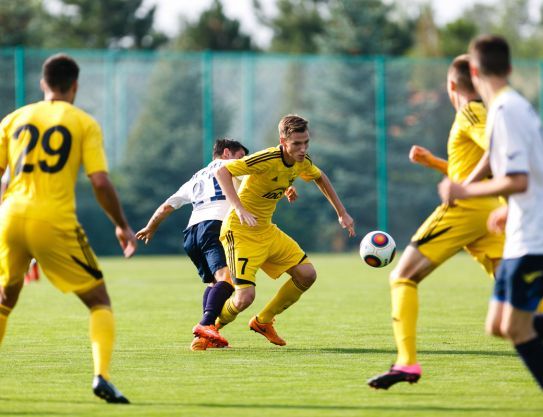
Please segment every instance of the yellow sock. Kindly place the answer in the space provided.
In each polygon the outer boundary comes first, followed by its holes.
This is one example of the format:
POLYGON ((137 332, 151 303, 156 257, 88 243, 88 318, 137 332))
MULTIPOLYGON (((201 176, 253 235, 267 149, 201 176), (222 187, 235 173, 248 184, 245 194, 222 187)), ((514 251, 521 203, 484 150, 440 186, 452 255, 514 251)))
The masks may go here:
POLYGON ((259 321, 262 323, 269 323, 273 321, 274 317, 282 312, 296 302, 307 289, 307 288, 301 286, 291 278, 281 287, 275 296, 274 296, 257 316, 259 321))
POLYGON ((220 314, 217 319, 220 324, 220 328, 233 321, 234 321, 239 313, 239 311, 234 305, 233 301, 233 297, 230 297, 224 304, 220 314))
POLYGON ((417 363, 416 354, 416 330, 418 311, 418 301, 417 284, 409 279, 400 278, 394 281, 391 286, 392 314, 394 335, 398 352, 396 365, 412 365, 417 363))
POLYGON ((113 314, 109 306, 96 306, 91 309, 90 318, 90 335, 94 365, 94 375, 101 375, 107 380, 109 380, 109 369, 113 348, 115 334, 115 330, 113 314))
POLYGON ((8 307, 1 305, 0 306, 0 343, 2 342, 6 329, 8 316, 12 309, 8 307))
POLYGON ((543 300, 541 300, 536 311, 536 313, 543 313, 543 300))

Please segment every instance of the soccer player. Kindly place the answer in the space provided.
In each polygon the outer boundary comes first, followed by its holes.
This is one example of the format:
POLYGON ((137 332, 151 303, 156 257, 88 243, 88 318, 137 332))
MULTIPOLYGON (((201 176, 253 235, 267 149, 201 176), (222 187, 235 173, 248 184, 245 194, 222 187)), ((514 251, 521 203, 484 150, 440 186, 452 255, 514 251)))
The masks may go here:
MULTIPOLYGON (((394 364, 389 371, 373 378, 368 381, 369 386, 378 389, 386 389, 399 382, 416 383, 421 376, 421 369, 416 356, 416 328, 418 312, 418 284, 437 267, 458 252, 464 249, 474 257, 491 277, 499 263, 503 248, 503 237, 489 232, 486 227, 486 221, 490 213, 501 205, 497 197, 486 197, 466 200, 454 206, 439 205, 420 227, 403 253, 397 265, 390 275, 393 331, 398 353, 394 364)), ((485 136, 486 110, 473 86, 469 71, 469 60, 467 55, 461 55, 454 59, 449 67, 447 77, 447 89, 450 100, 457 114, 450 131, 448 141, 448 160, 439 159, 423 147, 413 146, 410 153, 410 161, 435 169, 457 182, 464 181, 474 169, 488 147, 488 141, 485 136)))
POLYGON ((230 207, 214 175, 215 171, 231 160, 241 158, 248 153, 247 148, 237 141, 226 139, 218 139, 215 144, 213 150, 213 161, 193 175, 191 179, 183 184, 176 193, 169 197, 155 212, 145 227, 136 233, 137 239, 144 240, 146 244, 151 241, 161 222, 165 219, 175 210, 186 204, 192 203, 193 210, 187 227, 184 231, 184 249, 196 267, 203 282, 208 284, 203 295, 203 316, 201 320, 193 329, 195 337, 191 345, 191 350, 204 350, 208 347, 223 347, 228 346, 228 341, 215 329, 215 322, 225 302, 234 291, 223 248, 219 238, 222 221, 230 207))
POLYGON ((8 316, 15 306, 23 284, 23 277, 33 256, 39 262, 45 275, 61 291, 75 293, 90 311, 90 334, 94 366, 93 391, 95 395, 111 403, 129 403, 110 381, 109 368, 113 348, 115 331, 110 299, 104 281, 103 276, 85 233, 76 218, 74 190, 79 169, 83 165, 99 203, 115 225, 115 233, 126 258, 132 256, 136 249, 137 241, 126 219, 114 187, 109 180, 100 127, 96 121, 86 113, 73 105, 77 93, 79 68, 72 58, 62 53, 49 57, 44 63, 40 84, 44 94, 44 100, 23 107, 6 116, 0 124, 0 174, 9 168, 12 178, 3 202, 0 206, 0 325, 0 342, 5 333, 8 316))
POLYGON ((488 108, 487 136, 491 138, 490 155, 490 166, 493 178, 487 181, 460 184, 452 179, 446 179, 438 186, 443 202, 460 204, 467 198, 502 195, 508 198, 508 215, 505 208, 498 209, 489 217, 489 226, 495 230, 501 230, 505 224, 505 245, 502 262, 498 270, 492 299, 490 303, 485 327, 489 333, 510 340, 519 355, 539 385, 543 390, 543 336, 540 323, 534 322, 534 313, 543 295, 543 212, 543 143, 541 120, 528 101, 508 85, 508 77, 511 71, 510 51, 507 41, 500 36, 484 35, 473 40, 469 46, 470 68, 473 82, 488 108))
POLYGON ((336 211, 340 225, 348 230, 350 237, 354 236, 354 223, 341 202, 327 176, 315 166, 307 153, 310 139, 307 120, 295 115, 287 115, 279 123, 279 146, 266 149, 221 167, 215 174, 223 191, 233 208, 223 223, 221 231, 221 240, 224 246, 235 289, 234 295, 226 301, 216 324, 221 327, 233 321, 239 313, 247 308, 255 298, 256 272, 260 268, 275 280, 285 272, 291 276, 268 304, 249 323, 250 329, 265 336, 271 343, 281 346, 287 344, 276 332, 273 326, 274 318, 297 301, 300 297, 316 281, 316 271, 299 245, 272 223, 272 216, 279 201, 297 177, 310 181, 314 181, 336 211), (238 195, 233 185, 232 177, 245 176, 238 195))

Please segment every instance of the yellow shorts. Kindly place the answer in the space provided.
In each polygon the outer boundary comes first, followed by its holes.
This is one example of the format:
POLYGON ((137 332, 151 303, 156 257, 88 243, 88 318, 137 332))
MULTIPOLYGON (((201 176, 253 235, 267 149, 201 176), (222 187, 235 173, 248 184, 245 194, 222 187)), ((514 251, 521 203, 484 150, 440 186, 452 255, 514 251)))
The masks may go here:
POLYGON ((21 282, 33 257, 37 260, 47 278, 59 289, 64 292, 85 292, 95 287, 103 282, 102 273, 82 227, 76 223, 71 228, 59 227, 51 222, 15 216, 5 216, 0 224, 0 285, 5 287, 13 285, 21 282))
POLYGON ((273 224, 253 230, 248 226, 232 229, 227 228, 223 226, 221 233, 221 241, 225 250, 227 262, 234 283, 237 288, 241 288, 256 284, 256 273, 260 268, 273 279, 277 279, 290 268, 299 264, 309 263, 307 256, 297 243, 290 237, 273 224))
POLYGON ((411 245, 416 248, 435 265, 439 265, 459 251, 464 249, 481 264, 488 274, 493 276, 494 260, 501 259, 504 245, 504 235, 498 235, 491 233, 487 230, 487 219, 493 208, 483 208, 441 205, 428 217, 411 239, 411 245))

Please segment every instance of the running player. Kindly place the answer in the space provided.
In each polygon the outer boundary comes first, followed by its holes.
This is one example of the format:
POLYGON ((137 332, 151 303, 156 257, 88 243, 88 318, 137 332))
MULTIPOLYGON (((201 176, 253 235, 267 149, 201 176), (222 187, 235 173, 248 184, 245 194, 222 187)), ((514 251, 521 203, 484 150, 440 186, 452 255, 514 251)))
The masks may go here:
POLYGON ((84 231, 77 221, 75 210, 75 186, 79 168, 83 166, 94 190, 97 200, 115 225, 115 233, 126 258, 134 255, 137 243, 134 234, 126 220, 115 189, 108 177, 106 160, 102 142, 102 134, 98 123, 86 113, 73 105, 78 87, 79 66, 71 57, 61 54, 51 56, 44 62, 41 84, 45 100, 21 108, 7 116, 0 124, 0 173, 9 168, 13 176, 0 208, 0 329, 0 342, 5 332, 8 316, 15 306, 23 284, 23 278, 33 256, 37 260, 48 279, 62 292, 74 292, 90 310, 90 333, 94 366, 93 392, 97 396, 111 403, 129 403, 109 380, 109 367, 113 348, 115 331, 111 304, 101 271, 84 231))
POLYGON ((261 269, 274 279, 279 278, 285 271, 290 277, 268 304, 249 323, 250 329, 265 336, 272 344, 285 345, 285 341, 277 335, 273 325, 275 316, 294 304, 316 279, 316 271, 299 245, 272 223, 272 216, 279 201, 297 177, 310 181, 314 181, 336 211, 340 225, 348 230, 350 236, 354 236, 354 223, 341 202, 327 176, 315 166, 307 153, 310 139, 307 120, 295 115, 289 115, 282 118, 279 124, 279 146, 267 149, 228 164, 219 169, 215 175, 233 209, 222 224, 221 235, 236 292, 226 302, 217 321, 218 328, 231 322, 255 300, 256 270, 261 269), (245 176, 238 195, 233 185, 232 177, 245 176))
MULTIPOLYGON (((503 237, 488 232, 485 224, 489 214, 500 205, 498 198, 494 197, 468 199, 454 206, 444 205, 438 206, 413 236, 410 244, 403 253, 396 267, 390 274, 393 330, 398 353, 396 361, 389 371, 373 378, 368 381, 369 386, 378 389, 386 389, 398 382, 416 383, 421 376, 421 369, 416 356, 416 328, 418 312, 418 284, 437 267, 458 252, 464 249, 474 257, 491 277, 499 263, 503 248, 503 237)), ((412 161, 437 170, 457 182, 464 181, 474 169, 488 147, 488 142, 485 135, 486 110, 472 84, 469 71, 469 60, 467 55, 462 55, 453 60, 447 73, 447 89, 450 100, 457 113, 449 135, 448 144, 448 160, 437 158, 424 148, 415 146, 411 149, 410 157, 412 161)))
POLYGON ((534 314, 543 296, 543 212, 543 140, 541 121, 529 102, 507 84, 511 69, 510 50, 506 40, 498 36, 483 35, 473 40, 469 47, 471 73, 474 85, 489 108, 486 132, 491 141, 490 154, 490 166, 493 176, 491 180, 461 185, 448 178, 440 184, 439 189, 443 202, 461 204, 461 199, 477 197, 502 195, 508 197, 508 211, 503 207, 493 212, 489 219, 489 226, 496 231, 505 228, 506 239, 502 263, 498 271, 492 299, 490 303, 485 327, 489 333, 509 340, 539 385, 543 390, 543 336, 541 332, 541 323, 534 323, 534 314))
POLYGON ((161 222, 165 219, 175 210, 186 204, 192 204, 193 210, 187 227, 184 231, 184 249, 196 267, 203 282, 207 284, 203 297, 203 316, 201 320, 193 329, 195 337, 191 345, 191 350, 205 350, 209 347, 224 347, 228 345, 227 340, 215 329, 215 322, 226 300, 230 297, 234 290, 227 265, 224 251, 219 239, 222 222, 230 206, 214 176, 214 172, 230 160, 242 158, 249 152, 240 142, 227 139, 216 140, 213 150, 213 161, 193 175, 191 179, 185 183, 157 209, 145 227, 136 233, 137 239, 144 240, 146 244, 151 241, 161 222))

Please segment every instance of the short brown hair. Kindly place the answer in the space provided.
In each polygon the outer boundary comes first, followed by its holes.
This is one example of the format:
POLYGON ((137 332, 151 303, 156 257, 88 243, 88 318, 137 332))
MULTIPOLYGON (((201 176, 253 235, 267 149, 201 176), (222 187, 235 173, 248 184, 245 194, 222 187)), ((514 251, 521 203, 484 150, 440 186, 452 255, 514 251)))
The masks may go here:
POLYGON ((511 67, 510 48, 505 38, 497 35, 481 35, 470 42, 469 50, 470 58, 473 60, 482 75, 503 77, 508 75, 511 67))
POLYGON ((220 138, 222 139, 217 139, 214 145, 213 150, 213 159, 221 157, 225 149, 229 149, 231 152, 235 153, 242 149, 243 149, 246 155, 249 154, 249 150, 239 142, 237 141, 225 138, 220 138))
POLYGON ((452 74, 453 78, 457 85, 459 90, 465 92, 470 93, 474 93, 475 91, 471 78, 469 64, 469 54, 463 54, 456 57, 451 64, 449 68, 449 74, 452 74))
POLYGON ((293 133, 302 133, 308 130, 308 126, 309 122, 300 116, 291 114, 283 117, 280 121, 278 127, 280 137, 287 138, 293 133))
POLYGON ((79 67, 75 60, 66 54, 56 54, 49 57, 44 63, 42 69, 42 75, 45 82, 51 89, 64 93, 65 93, 72 87, 73 83, 77 81, 79 74, 79 67))

